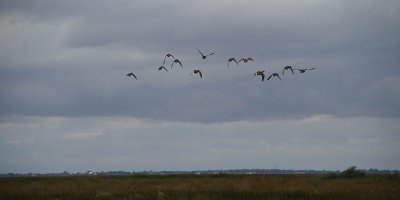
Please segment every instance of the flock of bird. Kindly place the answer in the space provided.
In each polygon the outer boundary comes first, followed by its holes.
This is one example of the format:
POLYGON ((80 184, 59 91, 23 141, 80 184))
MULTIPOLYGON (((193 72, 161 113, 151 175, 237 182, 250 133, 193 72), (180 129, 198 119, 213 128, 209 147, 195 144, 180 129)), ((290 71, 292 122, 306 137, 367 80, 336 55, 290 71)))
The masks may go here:
MULTIPOLYGON (((158 72, 159 71, 163 70, 168 71, 168 70, 165 66, 167 59, 171 58, 173 59, 170 66, 171 70, 174 65, 174 64, 178 64, 183 68, 182 62, 170 53, 167 53, 164 57, 164 59, 161 66, 159 67, 158 68, 158 72)), ((300 69, 292 68, 292 66, 285 66, 282 72, 282 76, 284 75, 285 71, 291 70, 290 71, 294 76, 295 72, 293 71, 297 71, 300 73, 304 73, 307 71, 317 69, 315 68, 304 68, 300 69)), ((241 58, 238 60, 232 57, 228 59, 228 68, 230 67, 230 63, 234 62, 238 66, 241 62, 246 63, 250 61, 254 61, 254 59, 250 57, 245 58, 241 58)), ((265 81, 264 80, 266 76, 265 70, 259 70, 254 73, 254 76, 259 76, 261 77, 261 81, 265 81)), ((205 54, 198 49, 197 50, 200 54, 202 59, 204 60, 209 56, 213 55, 216 53, 211 53, 205 54)), ((273 73, 268 76, 267 80, 269 80, 274 77, 279 78, 282 82, 282 78, 279 75, 279 73, 273 73)), ((201 79, 203 76, 202 72, 198 69, 194 69, 191 74, 198 74, 201 79)), ((136 75, 132 72, 130 72, 125 76, 135 78, 136 80, 138 79, 136 75)))

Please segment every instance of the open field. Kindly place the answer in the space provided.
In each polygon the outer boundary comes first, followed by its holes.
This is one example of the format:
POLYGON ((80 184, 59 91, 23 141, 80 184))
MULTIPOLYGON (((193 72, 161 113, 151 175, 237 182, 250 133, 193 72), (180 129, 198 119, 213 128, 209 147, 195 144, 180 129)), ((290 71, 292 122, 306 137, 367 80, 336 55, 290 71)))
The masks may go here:
POLYGON ((347 179, 340 178, 330 179, 324 178, 320 175, 167 175, 136 175, 134 176, 93 176, 71 177, 34 177, 0 178, 0 199, 36 199, 41 200, 54 199, 128 199, 202 199, 206 200, 221 199, 317 199, 382 199, 391 200, 400 199, 400 182, 398 176, 394 177, 389 175, 370 175, 361 178, 347 179))

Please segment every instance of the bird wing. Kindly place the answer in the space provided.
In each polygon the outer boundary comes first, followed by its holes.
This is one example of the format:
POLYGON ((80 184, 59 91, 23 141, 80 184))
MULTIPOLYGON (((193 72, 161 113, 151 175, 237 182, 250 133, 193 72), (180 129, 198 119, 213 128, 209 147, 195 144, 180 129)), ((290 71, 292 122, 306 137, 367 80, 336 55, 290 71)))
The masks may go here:
POLYGON ((246 62, 246 59, 245 58, 241 58, 238 62, 239 63, 242 61, 246 62))
POLYGON ((282 80, 279 75, 280 74, 276 74, 277 77, 282 81, 282 80))
POLYGON ((267 79, 267 80, 271 80, 269 79, 274 75, 270 75, 267 79))
POLYGON ((229 67, 229 63, 233 61, 237 64, 238 64, 238 63, 235 58, 229 58, 228 61, 228 69, 229 67))
POLYGON ((246 59, 248 60, 247 61, 251 60, 249 61, 255 61, 250 57, 246 59))
POLYGON ((203 56, 205 55, 198 49, 197 49, 199 53, 203 56))
POLYGON ((163 70, 168 71, 164 66, 161 66, 161 69, 165 69, 163 70))
POLYGON ((292 68, 290 66, 289 70, 290 69, 293 75, 294 75, 294 72, 292 68))
POLYGON ((176 61, 183 69, 182 62, 181 64, 180 60, 176 59, 176 61))
POLYGON ((235 58, 232 59, 237 65, 238 63, 235 58))
POLYGON ((132 75, 137 81, 137 76, 136 75, 132 73, 132 75))
POLYGON ((202 77, 202 73, 199 69, 198 72, 200 76, 201 79, 202 77))
POLYGON ((292 69, 294 70, 301 71, 303 69, 292 69))
POLYGON ((166 54, 164 58, 163 65, 164 65, 168 54, 167 55, 166 54))
POLYGON ((260 75, 262 76, 262 80, 263 82, 265 78, 265 74, 264 73, 260 73, 260 75))
POLYGON ((211 53, 207 55, 205 56, 209 56, 214 54, 216 53, 211 53))
POLYGON ((284 73, 286 69, 286 68, 287 67, 283 68, 282 75, 284 75, 284 73))

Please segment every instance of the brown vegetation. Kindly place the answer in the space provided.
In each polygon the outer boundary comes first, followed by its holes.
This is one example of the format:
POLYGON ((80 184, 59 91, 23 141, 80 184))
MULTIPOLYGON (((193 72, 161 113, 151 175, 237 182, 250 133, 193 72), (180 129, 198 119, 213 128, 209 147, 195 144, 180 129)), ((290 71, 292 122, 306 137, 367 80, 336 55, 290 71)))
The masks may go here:
POLYGON ((218 199, 390 199, 400 199, 400 182, 398 178, 393 178, 388 175, 370 175, 360 178, 347 179, 343 178, 325 179, 318 175, 167 175, 148 175, 144 176, 137 175, 133 176, 98 176, 76 177, 36 177, 0 178, 0 199, 38 199, 42 200, 49 199, 160 199, 205 199, 209 200, 218 199))

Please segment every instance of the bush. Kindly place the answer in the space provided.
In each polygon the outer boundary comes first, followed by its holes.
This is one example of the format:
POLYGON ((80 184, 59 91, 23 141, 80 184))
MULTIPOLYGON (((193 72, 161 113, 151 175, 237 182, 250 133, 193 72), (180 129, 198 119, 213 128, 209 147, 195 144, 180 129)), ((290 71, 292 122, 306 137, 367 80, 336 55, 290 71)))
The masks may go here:
POLYGON ((349 168, 340 173, 339 176, 345 178, 351 178, 364 177, 366 176, 365 172, 361 170, 357 170, 356 167, 357 166, 353 166, 349 168))
POLYGON ((327 179, 345 178, 354 178, 365 177, 366 175, 366 173, 365 172, 361 170, 357 170, 356 167, 357 166, 352 166, 343 171, 339 173, 329 173, 322 176, 322 178, 327 179))

